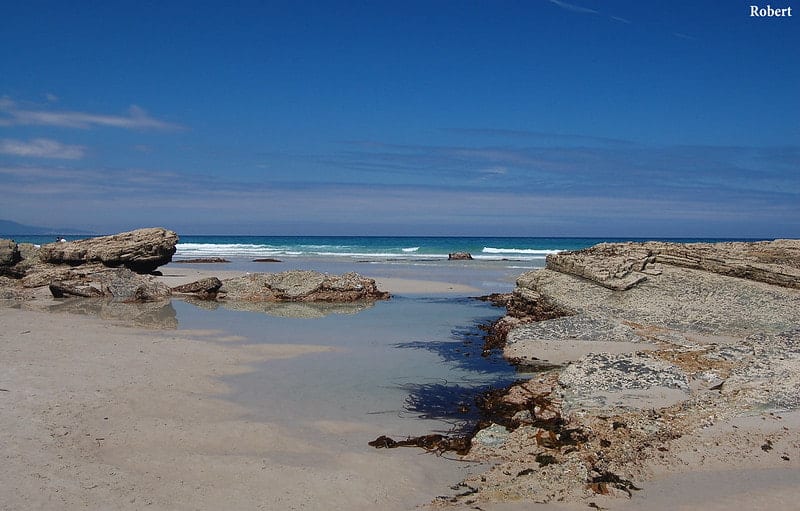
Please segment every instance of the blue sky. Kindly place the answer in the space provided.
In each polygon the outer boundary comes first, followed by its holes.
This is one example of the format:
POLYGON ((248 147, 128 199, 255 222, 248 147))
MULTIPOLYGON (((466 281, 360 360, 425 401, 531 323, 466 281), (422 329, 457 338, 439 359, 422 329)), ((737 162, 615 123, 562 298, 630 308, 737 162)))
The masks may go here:
MULTIPOLYGON (((799 237, 800 227, 800 13, 786 18, 751 18, 748 1, 655 2, 600 0, 337 2, 115 2, 47 2, 32 0, 3 4, 0 27, 0 218, 33 225, 109 232, 160 224, 184 234, 265 234, 799 237)), ((794 0, 773 0, 773 7, 793 6, 794 0)))

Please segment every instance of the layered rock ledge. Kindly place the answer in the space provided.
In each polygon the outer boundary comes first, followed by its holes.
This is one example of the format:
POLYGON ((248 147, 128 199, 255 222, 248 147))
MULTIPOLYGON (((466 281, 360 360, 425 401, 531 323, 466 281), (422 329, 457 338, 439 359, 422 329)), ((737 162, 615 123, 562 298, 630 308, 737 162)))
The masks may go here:
POLYGON ((800 445, 800 430, 783 421, 785 415, 800 417, 800 240, 777 240, 772 242, 683 244, 658 242, 602 244, 584 250, 548 255, 546 268, 522 274, 512 295, 503 298, 509 311, 493 333, 499 339, 505 338, 504 355, 517 363, 546 369, 532 380, 512 386, 504 399, 511 413, 473 438, 469 458, 496 463, 488 472, 463 481, 464 493, 451 499, 460 505, 522 500, 540 502, 575 500, 587 503, 601 495, 631 497, 657 470, 684 465, 688 453, 703 452, 693 469, 701 469, 705 459, 746 470, 751 462, 781 467, 798 467, 790 446, 800 445), (770 429, 736 429, 754 416, 777 423, 770 429))

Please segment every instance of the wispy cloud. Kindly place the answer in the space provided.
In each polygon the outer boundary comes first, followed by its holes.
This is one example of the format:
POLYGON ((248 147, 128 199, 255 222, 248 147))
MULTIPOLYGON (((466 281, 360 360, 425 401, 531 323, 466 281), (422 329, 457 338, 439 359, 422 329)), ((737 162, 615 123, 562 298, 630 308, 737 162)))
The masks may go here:
POLYGON ((619 16, 604 14, 597 10, 573 4, 560 0, 546 0, 550 3, 564 10, 580 14, 587 14, 598 15, 602 17, 608 16, 606 17, 609 19, 620 23, 629 24, 633 23, 630 20, 619 16))
POLYGON ((83 158, 85 153, 85 147, 76 145, 69 145, 53 140, 42 138, 37 138, 28 141, 24 141, 13 139, 0 139, 0 154, 5 154, 15 156, 40 158, 61 159, 75 160, 83 158))
POLYGON ((571 134, 526 130, 516 130, 497 128, 451 128, 444 130, 448 132, 485 137, 498 137, 524 139, 530 139, 539 142, 550 142, 590 144, 613 144, 632 145, 632 141, 608 137, 602 137, 589 135, 571 134))
POLYGON ((558 0, 547 0, 551 3, 563 9, 570 11, 580 13, 595 14, 599 13, 596 10, 584 7, 579 6, 558 0))
POLYGON ((10 99, 5 97, 0 99, 0 126, 30 125, 86 129, 96 127, 110 127, 126 129, 147 130, 173 130, 184 129, 180 125, 157 119, 153 117, 140 107, 135 105, 130 106, 126 115, 113 115, 82 112, 45 109, 33 109, 20 107, 10 99))

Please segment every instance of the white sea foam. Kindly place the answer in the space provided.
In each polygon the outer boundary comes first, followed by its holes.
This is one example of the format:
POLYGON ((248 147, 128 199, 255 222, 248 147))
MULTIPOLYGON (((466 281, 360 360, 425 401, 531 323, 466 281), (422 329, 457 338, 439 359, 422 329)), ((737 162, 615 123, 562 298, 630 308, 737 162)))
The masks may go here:
MULTIPOLYGON (((286 258, 305 257, 342 258, 373 260, 404 260, 408 261, 448 259, 448 253, 420 253, 420 246, 391 248, 377 248, 372 252, 368 246, 336 244, 229 244, 207 243, 179 243, 176 248, 176 258, 218 257, 241 258, 272 257, 282 257, 286 258)), ((507 260, 520 261, 543 261, 548 254, 557 253, 559 250, 540 249, 484 247, 480 253, 472 253, 475 260, 492 261, 507 260)))
POLYGON ((222 244, 200 243, 179 243, 176 247, 176 257, 181 258, 212 257, 257 257, 274 256, 293 257, 300 256, 387 259, 442 258, 446 259, 448 254, 417 254, 418 247, 405 248, 398 252, 371 252, 363 250, 363 247, 356 247, 344 245, 306 245, 278 246, 251 244, 222 244))
POLYGON ((496 254, 519 254, 536 255, 545 256, 549 254, 554 254, 560 252, 560 250, 546 249, 529 249, 507 248, 484 247, 482 251, 483 253, 496 254))

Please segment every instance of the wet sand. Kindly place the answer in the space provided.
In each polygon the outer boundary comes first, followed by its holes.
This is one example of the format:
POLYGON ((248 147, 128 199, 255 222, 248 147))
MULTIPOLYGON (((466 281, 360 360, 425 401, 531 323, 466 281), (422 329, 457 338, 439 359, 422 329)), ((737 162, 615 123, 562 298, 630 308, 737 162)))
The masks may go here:
POLYGON ((359 422, 319 422, 317 436, 298 436, 298 431, 276 423, 250 420, 245 408, 222 398, 228 390, 219 377, 245 373, 254 364, 273 359, 297 357, 332 349, 313 345, 239 344, 216 338, 213 332, 153 331, 114 326, 90 317, 0 308, 0 442, 3 446, 3 461, 0 465, 0 509, 177 509, 409 509, 424 503, 462 478, 470 464, 456 462, 410 449, 390 452, 376 451, 362 442, 352 446, 347 435, 366 435, 359 422))

